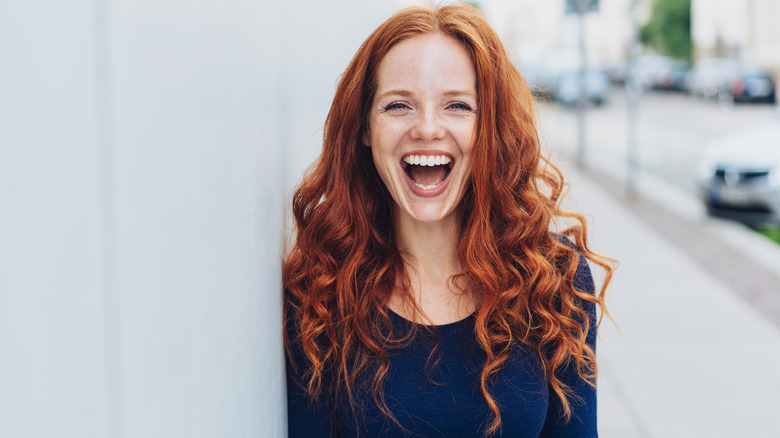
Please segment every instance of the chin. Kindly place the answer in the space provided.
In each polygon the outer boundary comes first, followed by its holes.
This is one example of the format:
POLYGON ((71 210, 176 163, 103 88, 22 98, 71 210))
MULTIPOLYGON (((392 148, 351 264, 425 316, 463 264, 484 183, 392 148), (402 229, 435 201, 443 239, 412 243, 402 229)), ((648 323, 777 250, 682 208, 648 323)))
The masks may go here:
POLYGON ((454 209, 446 208, 439 208, 435 207, 431 208, 423 207, 424 208, 404 209, 404 213, 416 221, 422 223, 427 223, 432 224, 440 222, 450 218, 454 211, 454 209))
MULTIPOLYGON (((434 198, 430 197, 420 197, 408 190, 402 195, 405 199, 400 203, 396 198, 396 208, 398 208, 400 214, 407 216, 417 222, 432 224, 455 218, 455 214, 461 197, 461 193, 445 192, 434 198)), ((455 184, 449 190, 456 189, 455 184)))

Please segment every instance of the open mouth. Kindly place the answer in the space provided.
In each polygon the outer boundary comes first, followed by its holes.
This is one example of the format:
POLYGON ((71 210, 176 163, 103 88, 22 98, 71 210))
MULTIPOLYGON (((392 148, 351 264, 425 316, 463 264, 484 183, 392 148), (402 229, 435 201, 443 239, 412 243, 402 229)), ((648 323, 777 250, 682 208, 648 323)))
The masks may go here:
POLYGON ((446 155, 408 155, 403 158, 403 168, 410 179, 417 187, 423 190, 433 190, 439 187, 445 182, 451 171, 452 165, 452 158, 446 155))

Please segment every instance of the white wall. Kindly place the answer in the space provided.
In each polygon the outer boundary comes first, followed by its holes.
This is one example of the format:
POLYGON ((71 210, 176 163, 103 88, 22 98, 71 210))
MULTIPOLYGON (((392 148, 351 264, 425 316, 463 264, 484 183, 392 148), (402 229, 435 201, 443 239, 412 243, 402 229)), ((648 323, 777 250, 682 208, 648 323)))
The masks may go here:
POLYGON ((94 43, 97 39, 94 6, 89 0, 66 4, 34 1, 0 3, 0 153, 0 437, 56 436, 63 431, 86 437, 104 436, 108 426, 107 393, 107 337, 104 300, 107 296, 102 268, 106 257, 101 162, 97 124, 99 110, 94 43))
POLYGON ((396 8, 397 2, 228 0, 77 0, 0 2, 0 206, 0 437, 282 437, 286 432, 280 316, 281 302, 280 279, 282 228, 291 188, 320 146, 322 124, 339 75, 364 37, 396 8))

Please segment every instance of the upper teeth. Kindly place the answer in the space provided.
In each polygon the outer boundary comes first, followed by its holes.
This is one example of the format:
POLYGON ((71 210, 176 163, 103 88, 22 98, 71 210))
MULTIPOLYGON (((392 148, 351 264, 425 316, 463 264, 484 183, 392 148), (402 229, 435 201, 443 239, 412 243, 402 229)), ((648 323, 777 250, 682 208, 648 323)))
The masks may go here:
POLYGON ((443 155, 430 156, 422 155, 410 155, 403 158, 406 163, 416 165, 429 166, 444 165, 449 163, 453 160, 449 156, 443 155))

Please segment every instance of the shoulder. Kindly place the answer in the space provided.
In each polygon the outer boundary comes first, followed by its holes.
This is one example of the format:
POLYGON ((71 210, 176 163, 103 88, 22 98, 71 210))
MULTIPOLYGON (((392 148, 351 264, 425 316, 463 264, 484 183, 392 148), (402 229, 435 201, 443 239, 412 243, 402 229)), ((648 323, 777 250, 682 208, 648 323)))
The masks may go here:
MULTIPOLYGON (((554 239, 565 246, 571 249, 571 253, 577 260, 577 267, 573 277, 573 286, 577 290, 591 294, 591 295, 595 293, 595 286, 588 260, 573 241, 565 235, 557 233, 551 233, 554 239)), ((561 270, 565 272, 568 267, 564 266, 560 266, 561 270)))
MULTIPOLYGON (((596 291, 595 284, 587 257, 582 252, 578 246, 568 237, 560 234, 552 233, 558 241, 570 249, 569 255, 563 258, 563 266, 559 266, 565 280, 570 287, 564 287, 558 292, 572 297, 569 305, 574 312, 574 317, 588 333, 586 341, 590 346, 595 346, 595 335, 598 324, 596 291)), ((564 297, 561 301, 567 301, 564 297)))

